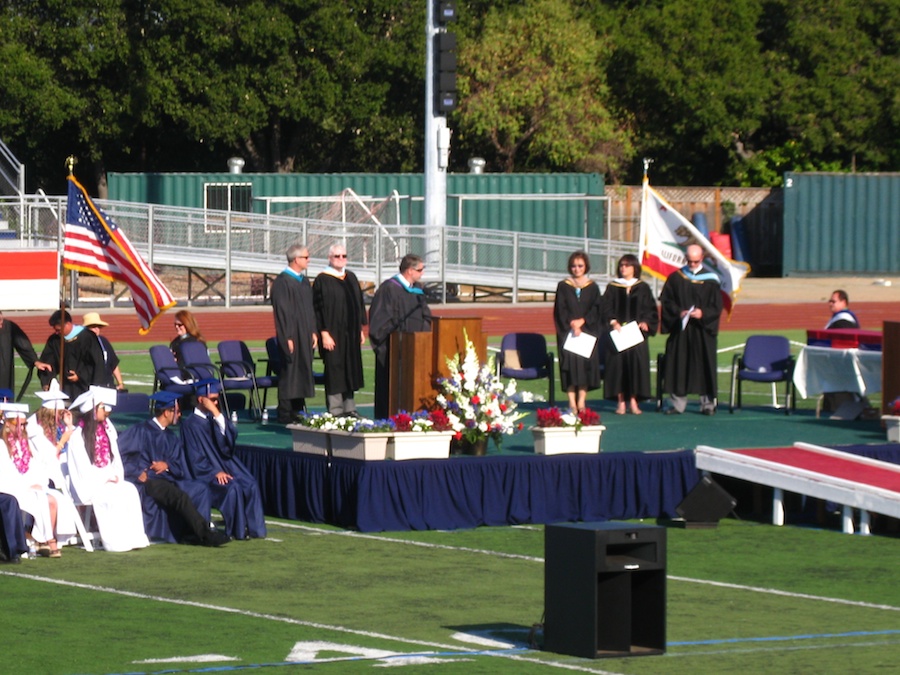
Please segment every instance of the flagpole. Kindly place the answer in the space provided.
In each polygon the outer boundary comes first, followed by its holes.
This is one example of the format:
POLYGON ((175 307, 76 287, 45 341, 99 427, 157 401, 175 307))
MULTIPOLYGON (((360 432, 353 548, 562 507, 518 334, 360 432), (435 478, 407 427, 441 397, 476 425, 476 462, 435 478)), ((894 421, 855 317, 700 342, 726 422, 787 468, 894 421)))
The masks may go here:
MULTIPOLYGON (((58 375, 60 388, 62 391, 65 380, 64 370, 65 360, 65 324, 66 304, 65 300, 66 296, 66 270, 62 263, 64 257, 59 254, 61 281, 62 285, 60 297, 60 346, 59 369, 58 375)), ((65 161, 65 165, 68 171, 68 176, 74 176, 74 167, 77 162, 75 155, 69 155, 65 161)), ((59 226, 65 228, 65 223, 60 221, 59 226)))
POLYGON ((649 182, 648 174, 650 166, 654 160, 646 157, 642 159, 643 169, 642 185, 641 200, 641 212, 639 226, 639 262, 643 263, 644 254, 646 250, 647 243, 646 238, 646 232, 644 212, 647 201, 647 189, 649 182))

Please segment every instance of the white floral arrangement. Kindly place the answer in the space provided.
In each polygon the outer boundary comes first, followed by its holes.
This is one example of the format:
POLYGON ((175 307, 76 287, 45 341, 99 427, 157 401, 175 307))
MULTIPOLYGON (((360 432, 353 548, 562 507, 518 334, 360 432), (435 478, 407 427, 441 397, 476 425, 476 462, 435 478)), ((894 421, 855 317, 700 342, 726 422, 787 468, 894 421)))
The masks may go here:
POLYGON ((481 439, 492 438, 499 446, 503 435, 512 434, 522 429, 523 425, 519 421, 527 415, 516 411, 516 380, 510 379, 505 386, 495 372, 494 356, 490 355, 486 363, 480 362, 473 343, 464 332, 466 346, 464 355, 457 355, 446 360, 450 377, 437 380, 441 392, 436 399, 437 405, 445 411, 457 439, 464 439, 473 443, 481 439))

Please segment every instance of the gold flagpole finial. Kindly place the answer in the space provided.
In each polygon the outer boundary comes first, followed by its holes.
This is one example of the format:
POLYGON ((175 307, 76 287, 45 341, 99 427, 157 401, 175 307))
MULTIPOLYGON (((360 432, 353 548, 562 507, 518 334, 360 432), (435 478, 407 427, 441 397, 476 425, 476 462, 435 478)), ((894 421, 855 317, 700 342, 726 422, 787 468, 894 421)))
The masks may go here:
POLYGON ((74 175, 74 167, 77 163, 77 158, 73 155, 66 157, 65 164, 68 170, 70 176, 74 175))

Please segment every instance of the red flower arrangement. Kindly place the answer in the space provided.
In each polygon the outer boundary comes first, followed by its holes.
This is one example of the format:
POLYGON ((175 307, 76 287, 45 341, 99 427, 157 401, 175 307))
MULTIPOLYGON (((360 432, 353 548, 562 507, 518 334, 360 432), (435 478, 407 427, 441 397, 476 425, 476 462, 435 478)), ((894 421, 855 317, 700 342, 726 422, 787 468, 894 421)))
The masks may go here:
POLYGON ((587 407, 577 413, 563 413, 558 407, 540 409, 536 410, 537 426, 542 428, 551 427, 574 427, 577 431, 583 426, 592 426, 600 424, 600 415, 587 407))
POLYGON ((894 415, 900 415, 900 396, 891 402, 888 407, 889 414, 894 415))
POLYGON ((389 418, 394 427, 395 431, 399 432, 446 431, 452 430, 452 426, 450 421, 445 412, 441 409, 437 409, 429 412, 422 411, 411 414, 403 410, 389 418))

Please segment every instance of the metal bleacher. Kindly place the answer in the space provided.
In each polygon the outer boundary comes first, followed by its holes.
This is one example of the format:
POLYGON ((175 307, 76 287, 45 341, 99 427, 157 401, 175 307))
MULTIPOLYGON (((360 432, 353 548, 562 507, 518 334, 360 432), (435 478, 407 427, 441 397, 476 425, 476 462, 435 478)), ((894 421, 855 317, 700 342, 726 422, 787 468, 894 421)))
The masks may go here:
MULTIPOLYGON (((522 293, 552 293, 565 274, 568 254, 582 248, 592 256, 592 276, 603 288, 616 271, 616 260, 625 253, 637 253, 637 243, 451 226, 434 230, 421 225, 391 225, 348 223, 271 215, 98 200, 97 204, 112 218, 151 265, 213 272, 224 290, 219 293, 227 307, 232 303, 231 275, 238 273, 277 275, 285 266, 284 251, 295 242, 304 242, 310 247, 310 272, 321 270, 326 264, 328 247, 338 241, 346 246, 351 268, 363 283, 377 284, 397 272, 400 257, 409 252, 419 254, 427 261, 423 282, 437 288, 467 285, 498 288, 515 303, 522 293)), ((0 220, 6 220, 17 233, 18 246, 39 248, 58 247, 61 240, 59 216, 65 213, 66 196, 0 196, 0 220)))

